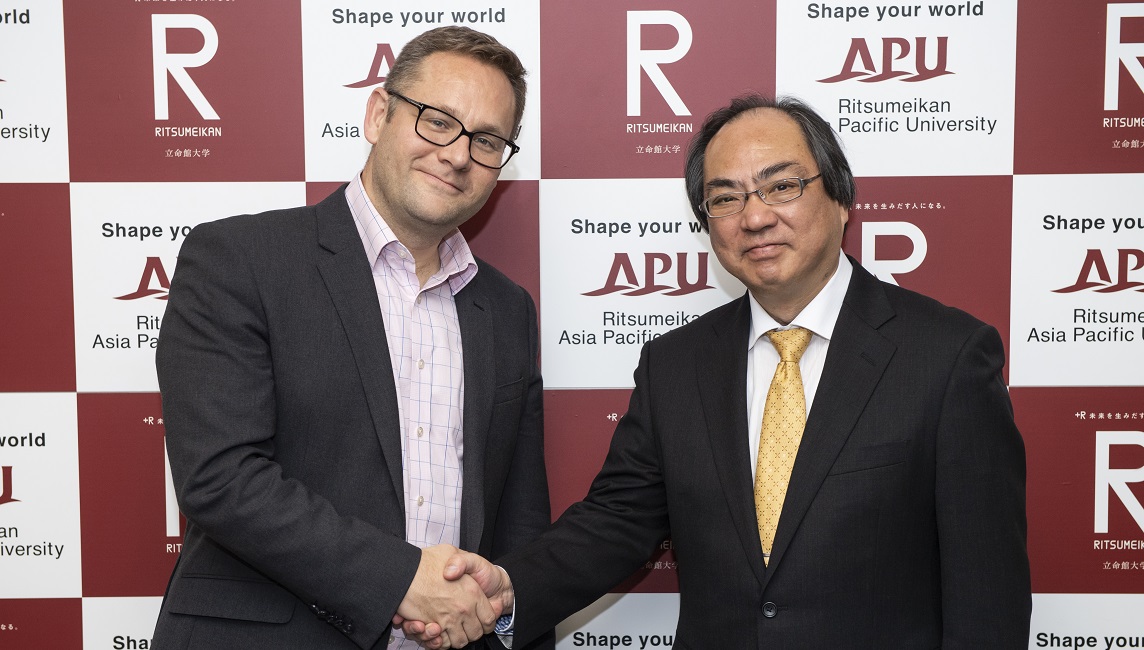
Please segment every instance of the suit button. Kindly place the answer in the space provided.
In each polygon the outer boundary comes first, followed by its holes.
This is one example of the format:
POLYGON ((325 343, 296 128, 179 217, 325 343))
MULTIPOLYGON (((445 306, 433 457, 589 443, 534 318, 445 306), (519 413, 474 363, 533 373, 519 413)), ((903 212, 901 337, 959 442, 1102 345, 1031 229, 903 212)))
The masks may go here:
POLYGON ((771 602, 766 602, 763 606, 762 611, 763 615, 767 618, 772 618, 776 616, 777 612, 777 607, 775 603, 771 602))

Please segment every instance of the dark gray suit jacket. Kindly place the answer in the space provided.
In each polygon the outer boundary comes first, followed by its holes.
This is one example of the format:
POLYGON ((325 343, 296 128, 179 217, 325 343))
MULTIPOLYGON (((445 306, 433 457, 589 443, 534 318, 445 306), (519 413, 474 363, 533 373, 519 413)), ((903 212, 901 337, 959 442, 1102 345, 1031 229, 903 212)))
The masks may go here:
POLYGON ((525 640, 592 601, 636 569, 666 534, 672 538, 679 569, 680 607, 675 648, 839 649, 1027 649, 1031 597, 1026 542, 1024 449, 1001 372, 1005 356, 996 329, 918 294, 882 283, 856 264, 792 473, 769 567, 763 561, 754 508, 748 444, 745 380, 750 311, 746 296, 644 345, 629 408, 616 430, 607 459, 584 501, 573 505, 538 541, 500 560, 513 579, 518 604, 517 639, 525 640))
MULTIPOLYGON (((188 520, 185 541, 159 617, 154 647, 240 647, 305 648, 385 645, 390 621, 417 568, 420 551, 406 543, 398 405, 381 312, 367 258, 341 189, 316 206, 235 217, 195 227, 181 249, 158 344, 157 364, 172 472, 181 509, 188 520)), ((464 367, 462 547, 494 558, 533 537, 551 521, 542 440, 542 381, 536 365, 538 348, 535 307, 528 293, 480 261, 479 273, 455 298, 462 335, 464 367)))

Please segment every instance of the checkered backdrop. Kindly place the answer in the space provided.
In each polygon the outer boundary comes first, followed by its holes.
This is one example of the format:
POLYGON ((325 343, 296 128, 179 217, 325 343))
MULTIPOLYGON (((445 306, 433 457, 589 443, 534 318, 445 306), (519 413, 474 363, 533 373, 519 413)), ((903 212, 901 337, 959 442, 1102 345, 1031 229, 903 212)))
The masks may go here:
MULTIPOLYGON (((484 5, 458 0, 6 0, 0 4, 0 642, 3 648, 147 648, 166 578, 180 551, 180 521, 165 460, 162 417, 153 366, 153 350, 179 245, 191 226, 228 215, 315 202, 359 171, 368 147, 360 135, 365 99, 406 41, 427 28, 459 22, 492 33, 519 53, 531 73, 520 152, 486 208, 464 228, 476 251, 529 289, 540 306, 553 509, 557 514, 585 492, 628 396, 640 343, 743 292, 720 268, 689 214, 680 178, 686 144, 705 114, 745 90, 798 95, 819 109, 841 134, 860 180, 844 248, 881 277, 963 308, 1000 328, 1009 348, 1008 380, 1028 452, 1029 541, 1035 594, 1031 648, 1140 643, 1138 613, 1144 609, 1144 183, 1144 2, 1081 0, 929 0, 921 4, 763 0, 497 0, 484 5)), ((618 591, 562 625, 560 646, 569 649, 614 634, 616 647, 670 646, 678 600, 674 558, 669 543, 618 591)))

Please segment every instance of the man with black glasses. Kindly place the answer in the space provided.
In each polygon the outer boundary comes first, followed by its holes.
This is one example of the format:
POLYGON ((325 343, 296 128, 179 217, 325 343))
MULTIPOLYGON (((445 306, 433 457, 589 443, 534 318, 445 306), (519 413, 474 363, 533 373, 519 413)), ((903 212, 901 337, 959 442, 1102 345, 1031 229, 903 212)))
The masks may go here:
MULTIPOLYGON (((850 168, 830 125, 800 101, 746 96, 709 116, 691 144, 685 172, 687 195, 720 263, 747 287, 746 295, 644 345, 628 410, 615 432, 607 459, 584 500, 571 506, 538 540, 491 565, 476 555, 462 553, 449 562, 446 577, 474 576, 492 599, 516 611, 513 642, 524 642, 599 597, 641 565, 664 537, 670 535, 679 567, 680 609, 674 648, 841 649, 1027 649, 1031 602, 1025 514, 1025 456, 1002 374, 1003 344, 995 328, 923 296, 879 281, 840 250, 856 189, 850 168)), ((435 626, 409 621, 408 633, 432 634, 435 626)))
POLYGON ((551 521, 542 442, 542 396, 535 308, 527 292, 473 256, 458 228, 486 203, 503 167, 519 149, 513 141, 525 108, 525 71, 515 54, 491 37, 466 28, 444 27, 413 38, 393 64, 384 87, 373 90, 366 105, 365 134, 372 147, 361 174, 316 206, 225 219, 196 227, 182 247, 158 344, 157 363, 172 472, 181 509, 188 521, 184 544, 159 617, 153 647, 406 648, 417 646, 390 625, 394 617, 440 621, 443 641, 456 648, 483 639, 500 615, 473 580, 442 581, 443 562, 459 547, 496 557, 529 540, 551 521))

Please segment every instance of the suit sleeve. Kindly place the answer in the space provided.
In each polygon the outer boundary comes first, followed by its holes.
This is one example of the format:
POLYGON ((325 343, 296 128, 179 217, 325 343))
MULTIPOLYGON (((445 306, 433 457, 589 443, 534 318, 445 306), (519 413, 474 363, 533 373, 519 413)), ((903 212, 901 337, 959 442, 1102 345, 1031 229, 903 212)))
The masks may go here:
MULTIPOLYGON (((526 330, 528 334, 529 358, 534 360, 516 438, 517 442, 505 484, 494 537, 492 557, 495 561, 505 554, 524 545, 538 536, 551 522, 550 502, 543 443, 543 384, 540 372, 535 362, 539 351, 536 311, 531 298, 526 295, 526 330)), ((514 650, 549 650, 555 647, 553 630, 549 631, 529 645, 514 644, 514 650)), ((488 638, 491 648, 504 648, 493 634, 488 638)))
POLYGON ((533 360, 525 394, 525 400, 515 438, 516 442, 503 491, 493 544, 493 559, 529 542, 551 523, 550 505, 543 444, 543 381, 535 361, 538 357, 538 337, 535 306, 526 294, 526 325, 529 358, 533 360))
POLYGON ((510 575, 519 607, 514 640, 527 641, 589 604, 627 577, 645 561, 668 533, 667 505, 658 445, 655 440, 651 401, 650 346, 645 345, 635 375, 635 385, 627 412, 616 428, 607 457, 584 500, 574 504, 535 542, 505 558, 501 563, 510 575))
POLYGON ((237 242, 233 232, 207 223, 194 229, 183 244, 162 326, 156 358, 172 472, 181 508, 187 519, 228 552, 308 603, 353 622, 351 629, 342 629, 359 646, 370 647, 388 630, 389 621, 413 578, 420 556, 420 550, 362 520, 340 515, 329 501, 298 480, 284 475, 282 466, 275 460, 276 400, 267 322, 256 277, 248 265, 249 256, 237 242))
POLYGON ((996 329, 983 325, 969 338, 957 358, 944 395, 937 440, 936 494, 942 589, 943 648, 947 650, 978 648, 1027 648, 1031 607, 1029 564, 1026 545, 1025 462, 1024 444, 1013 420, 1012 407, 1002 375, 1005 354, 996 329))

